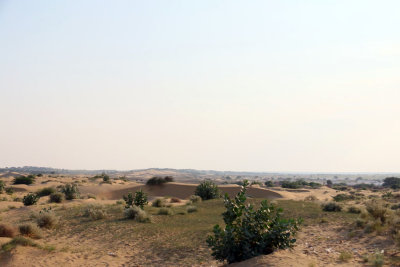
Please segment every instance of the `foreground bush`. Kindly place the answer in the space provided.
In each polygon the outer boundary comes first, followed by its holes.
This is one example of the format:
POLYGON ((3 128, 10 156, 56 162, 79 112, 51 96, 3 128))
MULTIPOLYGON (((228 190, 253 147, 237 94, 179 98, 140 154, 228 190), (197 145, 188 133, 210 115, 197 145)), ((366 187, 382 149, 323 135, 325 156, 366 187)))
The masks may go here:
POLYGON ((13 237, 17 235, 18 233, 17 229, 14 226, 5 224, 0 224, 0 237, 13 237))
POLYGON ((37 203, 37 201, 41 198, 38 195, 33 193, 30 193, 25 196, 24 196, 22 201, 25 206, 33 205, 37 203))
POLYGON ((80 193, 76 184, 67 184, 61 187, 61 192, 64 193, 65 197, 66 200, 70 200, 75 199, 79 197, 80 193))
POLYGON ((342 208, 340 205, 333 202, 329 202, 331 203, 323 204, 322 207, 323 211, 332 212, 339 212, 343 209, 342 208))
POLYGON ((130 219, 132 219, 138 222, 150 222, 150 219, 146 212, 140 208, 134 205, 126 209, 125 210, 124 212, 125 218, 130 219))
POLYGON ((197 186, 195 191, 195 195, 200 196, 202 200, 206 200, 218 198, 220 197, 220 193, 218 188, 217 185, 210 181, 203 181, 202 183, 197 186))
POLYGON ((63 201, 64 197, 64 195, 63 194, 59 192, 54 192, 56 193, 52 193, 50 196, 50 202, 55 203, 61 203, 63 201))
POLYGON ((42 238, 42 232, 40 228, 35 224, 31 223, 27 223, 19 226, 19 230, 22 236, 23 235, 32 238, 37 239, 42 238))
POLYGON ((217 260, 231 263, 245 260, 259 255, 272 253, 275 249, 284 249, 292 246, 296 240, 294 236, 297 231, 300 220, 291 219, 287 220, 281 218, 282 209, 279 209, 265 200, 261 202, 260 210, 254 210, 254 206, 250 204, 245 205, 246 199, 245 193, 248 185, 248 181, 244 181, 243 188, 232 201, 226 193, 224 203, 227 210, 222 214, 225 224, 224 229, 217 225, 213 229, 214 235, 207 238, 208 245, 212 250, 212 254, 217 260))
POLYGON ((28 185, 33 184, 35 180, 35 176, 33 175, 29 175, 27 176, 21 176, 17 177, 14 179, 13 184, 24 184, 28 185))

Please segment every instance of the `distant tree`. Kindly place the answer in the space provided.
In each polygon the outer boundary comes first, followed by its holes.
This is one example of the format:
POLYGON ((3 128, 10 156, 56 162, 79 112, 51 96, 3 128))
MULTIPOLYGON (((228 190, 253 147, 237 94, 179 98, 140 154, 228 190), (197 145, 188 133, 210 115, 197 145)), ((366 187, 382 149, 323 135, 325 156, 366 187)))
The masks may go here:
POLYGON ((273 181, 268 180, 268 181, 265 182, 265 186, 269 187, 273 187, 274 185, 273 181))
POLYGON ((400 189, 400 178, 394 177, 388 177, 386 178, 385 178, 382 186, 385 187, 389 187, 393 189, 400 189))
POLYGON ((328 187, 332 187, 333 183, 331 180, 327 180, 326 184, 327 184, 328 187))

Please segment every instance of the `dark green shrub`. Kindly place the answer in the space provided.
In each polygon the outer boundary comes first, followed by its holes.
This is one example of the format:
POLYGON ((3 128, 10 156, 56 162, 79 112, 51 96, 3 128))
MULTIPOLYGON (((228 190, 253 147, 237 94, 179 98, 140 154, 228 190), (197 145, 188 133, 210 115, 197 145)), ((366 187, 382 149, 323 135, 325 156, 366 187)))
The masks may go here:
POLYGON ((172 176, 168 176, 162 177, 154 176, 156 177, 153 177, 146 182, 147 185, 161 185, 165 183, 172 182, 173 182, 173 178, 172 176))
POLYGON ((344 201, 353 200, 356 198, 352 195, 344 194, 339 194, 335 196, 333 196, 334 201, 339 202, 344 201))
POLYGON ((147 205, 147 194, 141 190, 139 190, 135 192, 135 196, 133 196, 132 192, 129 192, 127 196, 124 195, 123 198, 126 204, 126 208, 128 208, 133 205, 140 207, 142 210, 144 207, 144 205, 147 205))
POLYGON ((67 184, 61 187, 61 192, 64 193, 65 197, 66 200, 70 200, 75 199, 79 197, 80 193, 76 184, 67 184))
POLYGON ((30 175, 26 176, 21 176, 14 178, 13 184, 24 184, 28 185, 33 184, 35 180, 35 176, 33 175, 30 175))
POLYGON ((30 193, 24 196, 22 201, 25 206, 33 205, 36 204, 40 197, 36 194, 32 193, 30 193))
POLYGON ((5 185, 4 181, 0 180, 0 193, 3 193, 5 189, 5 185))
POLYGON ((393 189, 400 189, 400 178, 394 177, 389 177, 385 178, 383 183, 382 186, 385 187, 389 187, 393 189))
POLYGON ((53 187, 48 187, 41 189, 37 191, 37 195, 41 197, 51 195, 51 194, 56 192, 56 189, 53 187))
POLYGON ((220 193, 218 188, 217 185, 210 181, 206 180, 207 181, 204 181, 196 187, 195 194, 196 195, 200 196, 202 199, 202 200, 206 200, 218 198, 220 197, 220 193))
POLYGON ((59 192, 54 192, 56 193, 52 193, 50 196, 50 202, 55 203, 61 203, 63 201, 64 197, 64 195, 63 194, 59 192))
POLYGON ((293 237, 297 231, 300 220, 291 219, 287 220, 281 218, 282 209, 277 208, 265 200, 261 202, 260 210, 254 210, 254 206, 250 204, 245 205, 246 197, 246 190, 248 183, 246 180, 243 187, 234 200, 231 200, 226 193, 224 203, 227 210, 222 214, 225 224, 224 229, 217 225, 213 229, 214 235, 207 238, 208 245, 212 250, 212 254, 217 260, 231 263, 245 260, 259 255, 272 253, 275 249, 284 249, 292 246, 297 241, 293 237))
POLYGON ((273 187, 274 185, 273 181, 269 181, 271 180, 267 181, 266 180, 265 185, 267 187, 273 187))
POLYGON ((6 193, 10 195, 14 193, 14 189, 10 187, 6 187, 5 190, 6 193))
POLYGON ((332 212, 339 212, 343 209, 342 208, 339 204, 332 202, 322 205, 322 207, 323 211, 332 212))

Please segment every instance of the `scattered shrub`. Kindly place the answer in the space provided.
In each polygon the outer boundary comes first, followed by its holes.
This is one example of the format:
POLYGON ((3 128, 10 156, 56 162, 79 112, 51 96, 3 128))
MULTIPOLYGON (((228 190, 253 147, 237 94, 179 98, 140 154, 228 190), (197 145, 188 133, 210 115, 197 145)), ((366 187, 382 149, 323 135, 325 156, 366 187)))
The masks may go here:
POLYGON ((65 197, 66 200, 70 200, 75 199, 79 197, 80 193, 76 184, 67 184, 61 187, 61 192, 64 193, 65 197))
POLYGON ((343 208, 339 205, 333 202, 328 202, 330 203, 324 204, 322 206, 323 211, 332 212, 340 212, 342 209, 343 208))
POLYGON ((391 206, 392 211, 393 210, 397 210, 400 209, 400 204, 395 204, 391 206))
POLYGON ((304 198, 306 199, 303 200, 308 201, 316 201, 317 199, 314 195, 310 195, 304 198))
POLYGON ((358 214, 361 213, 361 210, 358 208, 354 206, 350 206, 352 207, 349 207, 347 211, 350 213, 358 214))
POLYGON ((64 195, 63 194, 59 192, 54 192, 56 193, 52 193, 50 196, 50 197, 49 201, 53 203, 61 203, 63 201, 64 197, 64 195))
POLYGON ((103 206, 90 204, 91 205, 87 205, 84 209, 84 215, 85 217, 89 217, 92 220, 98 220, 103 219, 107 217, 107 215, 106 211, 103 206))
POLYGON ((22 201, 25 206, 33 205, 36 204, 40 197, 36 194, 34 193, 30 193, 24 196, 22 201))
POLYGON ((0 224, 0 237, 12 237, 16 236, 18 232, 16 228, 14 226, 5 224, 0 224))
POLYGON ((197 207, 192 205, 188 206, 187 205, 186 211, 189 213, 197 212, 197 207))
POLYGON ((207 181, 204 181, 197 186, 195 191, 195 195, 199 196, 203 199, 201 200, 206 200, 218 198, 220 197, 219 189, 218 189, 217 185, 210 181, 206 180, 207 181))
POLYGON ((22 236, 23 235, 31 238, 38 239, 42 238, 42 232, 40 228, 35 224, 31 223, 27 223, 19 226, 19 230, 22 236))
POLYGON ((278 209, 273 205, 268 203, 266 200, 262 201, 259 210, 254 210, 254 206, 251 204, 246 205, 246 189, 249 184, 245 181, 243 187, 233 201, 226 193, 224 203, 227 210, 222 214, 224 219, 225 225, 224 229, 215 224, 213 231, 214 235, 207 238, 208 245, 212 250, 212 254, 217 260, 222 261, 226 260, 230 263, 241 261, 260 255, 272 253, 276 249, 284 249, 292 246, 297 241, 293 237, 298 229, 299 220, 295 220, 291 219, 287 220, 281 218, 282 209, 278 209))
POLYGON ((196 195, 192 195, 191 197, 190 195, 190 201, 193 203, 198 203, 202 201, 202 198, 200 196, 196 195))
POLYGON ((173 210, 169 208, 168 208, 163 207, 159 209, 158 212, 159 215, 173 215, 173 210))
POLYGON ((386 219, 388 215, 388 209, 383 206, 382 204, 375 201, 372 201, 366 205, 367 212, 375 219, 379 219, 383 225, 386 221, 386 219))
POLYGON ((265 185, 267 187, 273 187, 274 185, 273 181, 269 181, 271 180, 267 181, 266 180, 265 185))
POLYGON ((335 196, 333 196, 334 201, 339 202, 344 201, 353 200, 356 198, 352 195, 344 194, 339 194, 335 196))
POLYGON ((56 189, 53 187, 47 187, 43 188, 37 191, 37 195, 40 197, 51 195, 51 194, 56 192, 56 189))
POLYGON ((8 188, 5 188, 5 192, 10 195, 14 193, 14 189, 10 187, 6 187, 8 188))
POLYGON ((346 251, 342 251, 339 256, 339 260, 342 262, 348 262, 353 256, 354 255, 350 252, 346 251))
POLYGON ((108 175, 104 174, 103 177, 103 182, 106 183, 111 183, 110 178, 108 175))
POLYGON ((40 214, 35 215, 38 226, 42 228, 48 228, 48 229, 52 228, 58 223, 58 219, 53 213, 51 210, 43 210, 38 213, 40 214))
POLYGON ((3 244, 1 248, 2 248, 3 251, 9 251, 19 245, 23 246, 27 246, 38 247, 38 245, 34 242, 31 240, 21 236, 16 236, 18 237, 14 237, 10 242, 3 244))
POLYGON ((13 184, 24 184, 29 185, 34 183, 35 181, 35 176, 33 175, 29 175, 27 176, 19 176, 15 178, 14 179, 13 184))
POLYGON ((87 196, 88 199, 96 199, 96 196, 94 194, 88 193, 87 196))
POLYGON ((166 200, 163 198, 157 198, 153 201, 152 206, 155 207, 165 207, 166 205, 166 200))
POLYGON ((138 222, 150 222, 150 219, 146 212, 140 208, 134 205, 126 209, 125 210, 124 212, 125 218, 130 219, 132 219, 138 222))
POLYGON ((132 192, 129 192, 127 196, 124 195, 123 198, 126 204, 126 208, 130 208, 129 207, 134 205, 140 207, 143 211, 144 205, 147 205, 147 194, 141 190, 139 190, 135 192, 135 196, 133 196, 132 192))

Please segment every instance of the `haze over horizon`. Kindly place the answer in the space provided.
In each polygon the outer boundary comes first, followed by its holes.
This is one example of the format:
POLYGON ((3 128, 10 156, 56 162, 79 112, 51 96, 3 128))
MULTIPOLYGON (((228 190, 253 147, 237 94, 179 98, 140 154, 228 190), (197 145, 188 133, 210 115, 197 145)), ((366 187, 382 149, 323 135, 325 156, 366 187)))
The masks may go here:
POLYGON ((120 169, 163 168, 275 172, 400 172, 400 165, 397 158, 400 150, 400 22, 398 1, 303 1, 139 1, 0 1, 0 113, 0 166, 46 166, 69 169, 120 169))

